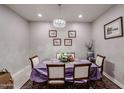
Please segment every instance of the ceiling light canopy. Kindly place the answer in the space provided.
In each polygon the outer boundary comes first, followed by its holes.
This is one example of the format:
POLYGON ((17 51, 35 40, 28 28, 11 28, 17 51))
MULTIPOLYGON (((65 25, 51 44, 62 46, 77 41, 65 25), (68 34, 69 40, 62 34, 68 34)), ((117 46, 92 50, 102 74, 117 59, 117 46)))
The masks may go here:
POLYGON ((54 19, 53 22, 53 26, 58 28, 62 28, 66 26, 66 21, 62 18, 61 11, 61 4, 58 4, 58 5, 60 9, 59 8, 60 14, 59 18, 54 19))
POLYGON ((42 17, 42 14, 40 13, 38 13, 38 17, 42 17))
POLYGON ((82 18, 83 16, 84 15, 80 14, 79 13, 78 18, 82 18))

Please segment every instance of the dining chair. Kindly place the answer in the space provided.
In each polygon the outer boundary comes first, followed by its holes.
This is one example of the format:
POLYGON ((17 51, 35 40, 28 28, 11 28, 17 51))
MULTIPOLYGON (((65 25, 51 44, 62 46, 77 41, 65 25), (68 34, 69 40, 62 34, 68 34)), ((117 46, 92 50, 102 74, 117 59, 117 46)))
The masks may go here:
POLYGON ((61 53, 56 53, 56 59, 59 59, 61 55, 61 53))
POLYGON ((50 87, 60 87, 64 88, 65 84, 65 64, 47 64, 48 80, 47 85, 48 89, 50 87))
POLYGON ((102 76, 103 72, 103 68, 105 57, 106 56, 102 56, 98 54, 97 54, 95 63, 98 67, 101 74, 102 76))
POLYGON ((31 67, 33 70, 34 66, 35 66, 39 63, 39 59, 37 55, 34 56, 30 58, 29 59, 31 63, 31 67))
MULTIPOLYGON (((35 68, 33 67, 35 66, 39 63, 39 59, 37 55, 34 56, 30 58, 29 59, 31 63, 31 69, 35 68)), ((32 81, 32 88, 35 86, 36 82, 32 81)))
POLYGON ((75 52, 68 52, 67 54, 73 56, 71 57, 75 58, 75 52))
POLYGON ((89 89, 89 84, 90 78, 89 80, 90 71, 91 63, 87 63, 89 64, 76 64, 74 65, 74 69, 73 82, 73 86, 75 89, 75 86, 79 85, 80 86, 84 84, 86 84, 88 87, 89 89))

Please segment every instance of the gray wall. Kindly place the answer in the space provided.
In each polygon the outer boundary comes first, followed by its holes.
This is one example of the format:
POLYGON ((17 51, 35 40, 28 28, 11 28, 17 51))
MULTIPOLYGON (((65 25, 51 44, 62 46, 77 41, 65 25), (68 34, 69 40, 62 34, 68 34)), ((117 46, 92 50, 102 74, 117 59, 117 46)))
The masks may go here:
POLYGON ((99 18, 94 22, 93 21, 92 29, 93 29, 92 33, 93 39, 95 42, 95 52, 99 54, 105 55, 107 57, 106 59, 104 71, 112 77, 124 84, 124 68, 123 70, 124 64, 124 37, 119 38, 115 38, 106 40, 104 38, 104 24, 105 24, 121 16, 124 18, 124 5, 116 5, 116 6, 107 11, 106 13, 99 18))
POLYGON ((56 52, 62 52, 60 51, 69 52, 74 52, 76 53, 76 57, 81 58, 86 58, 87 52, 87 50, 85 46, 85 43, 89 41, 91 36, 90 35, 91 27, 90 23, 68 23, 66 27, 61 29, 58 29, 54 28, 50 22, 31 22, 30 25, 30 30, 31 32, 30 34, 31 38, 30 36, 31 43, 30 41, 31 47, 31 56, 36 55, 36 54, 39 55, 40 59, 41 60, 45 58, 51 58, 56 57, 56 52), (62 42, 62 45, 60 46, 53 46, 53 38, 49 38, 49 30, 53 30, 56 29, 58 33, 58 37, 56 38, 61 38, 62 42), (72 46, 64 46, 64 39, 67 38, 68 38, 68 30, 76 30, 77 36, 76 38, 73 38, 72 42, 72 46))
POLYGON ((19 71, 28 65, 29 50, 30 48, 30 56, 32 56, 36 54, 39 55, 40 59, 41 60, 45 58, 51 58, 56 57, 56 52, 66 51, 67 52, 76 52, 76 57, 79 58, 86 58, 87 52, 87 48, 86 50, 85 43, 88 42, 91 38, 91 29, 92 31, 92 37, 95 42, 95 52, 106 56, 107 62, 106 60, 104 71, 112 77, 124 84, 124 73, 123 69, 124 59, 124 37, 111 39, 107 40, 104 39, 104 32, 103 25, 107 23, 120 16, 124 16, 124 5, 118 5, 112 8, 99 18, 92 24, 92 29, 90 23, 68 23, 66 27, 62 29, 57 29, 52 26, 52 23, 48 22, 31 22, 29 25, 26 21, 9 9, 5 7, 2 5, 0 5, 0 69, 5 68, 6 68, 13 74, 19 71), (62 45, 60 46, 53 46, 53 38, 49 38, 49 30, 52 29, 56 29, 58 32, 58 38, 62 38, 62 45), (68 38, 68 30, 76 30, 77 32, 77 38, 73 38, 73 42, 71 47, 69 46, 64 46, 64 38, 68 38), (29 31, 29 26, 30 24, 30 34, 29 31), (30 45, 29 47, 29 43, 30 41, 30 45))
POLYGON ((0 5, 0 69, 5 68, 6 68, 13 74, 22 69, 26 66, 28 65, 28 59, 27 59, 29 56, 29 49, 28 51, 29 47, 29 25, 26 21, 9 9, 2 5, 0 5))

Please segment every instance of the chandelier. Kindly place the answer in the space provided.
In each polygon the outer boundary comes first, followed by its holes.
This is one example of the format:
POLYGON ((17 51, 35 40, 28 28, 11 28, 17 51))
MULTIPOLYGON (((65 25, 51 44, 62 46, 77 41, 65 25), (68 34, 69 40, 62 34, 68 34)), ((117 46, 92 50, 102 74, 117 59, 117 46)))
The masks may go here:
POLYGON ((57 18, 53 20, 53 26, 55 27, 62 28, 66 26, 66 21, 62 18, 61 11, 61 4, 58 4, 58 5, 60 8, 60 18, 57 18))

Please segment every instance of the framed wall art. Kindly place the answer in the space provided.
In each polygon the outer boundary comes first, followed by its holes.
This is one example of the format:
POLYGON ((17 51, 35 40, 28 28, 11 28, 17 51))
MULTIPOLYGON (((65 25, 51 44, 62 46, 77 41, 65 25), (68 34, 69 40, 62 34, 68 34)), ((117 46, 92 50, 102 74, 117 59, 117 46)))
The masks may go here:
POLYGON ((69 31, 68 32, 68 37, 71 38, 76 38, 76 31, 75 30, 71 30, 69 31))
POLYGON ((59 38, 55 39, 53 39, 53 46, 61 46, 61 39, 59 38))
POLYGON ((123 21, 122 17, 120 17, 104 25, 104 37, 105 39, 109 39, 113 38, 122 37, 123 35, 123 21))
POLYGON ((57 30, 49 30, 49 37, 57 37, 57 30))
POLYGON ((72 39, 64 39, 64 45, 67 46, 72 46, 72 39))

